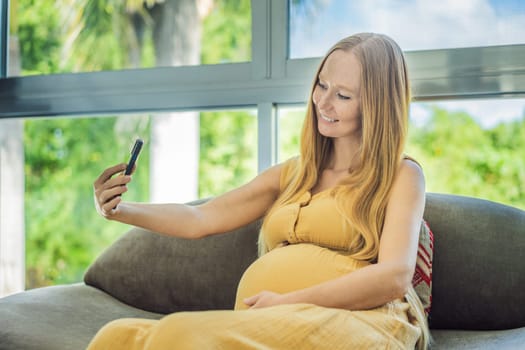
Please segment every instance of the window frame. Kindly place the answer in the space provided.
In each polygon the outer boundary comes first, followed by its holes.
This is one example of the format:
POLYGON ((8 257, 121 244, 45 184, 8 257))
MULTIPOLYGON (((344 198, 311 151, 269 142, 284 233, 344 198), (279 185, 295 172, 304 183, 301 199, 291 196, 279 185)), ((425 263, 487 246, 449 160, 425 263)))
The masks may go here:
POLYGON ((7 76, 7 61, 8 53, 9 31, 9 0, 0 0, 0 83, 1 85, 1 80, 7 76))
MULTIPOLYGON (((258 114, 258 171, 262 170, 277 162, 277 124, 276 105, 304 104, 308 97, 309 90, 319 58, 288 59, 288 0, 252 0, 252 61, 240 63, 158 68, 16 77, 6 77, 8 54, 8 0, 0 0, 0 118, 45 117, 123 113, 196 110, 256 107, 258 114)), ((414 100, 423 101, 460 99, 525 97, 525 44, 451 49, 412 51, 406 53, 411 78, 414 100)))
MULTIPOLYGON (((278 106, 305 104, 320 58, 288 59, 288 0, 251 0, 252 12, 252 61, 228 64, 170 67, 18 77, 7 77, 9 34, 9 0, 0 0, 0 122, 6 118, 49 117, 127 114, 216 109, 257 108, 257 171, 261 172, 278 161, 278 106)), ((406 52, 415 102, 485 98, 500 98, 525 97, 525 43, 517 45, 414 51, 406 52)), ((15 257, 0 255, 0 264, 13 258, 15 278, 13 284, 23 289, 25 272, 23 228, 15 232, 0 232, 0 238, 9 234, 15 257)))

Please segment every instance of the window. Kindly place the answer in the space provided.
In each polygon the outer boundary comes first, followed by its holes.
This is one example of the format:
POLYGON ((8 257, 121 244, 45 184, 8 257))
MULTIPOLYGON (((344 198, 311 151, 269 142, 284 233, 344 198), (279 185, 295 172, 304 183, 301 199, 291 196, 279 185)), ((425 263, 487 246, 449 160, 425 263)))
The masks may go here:
POLYGON ((12 0, 10 34, 10 69, 7 75, 12 76, 74 72, 88 72, 106 70, 226 63, 247 61, 251 60, 251 12, 250 1, 239 0, 129 1, 92 1, 12 0))
POLYGON ((425 171, 428 191, 464 195, 483 198, 525 209, 525 191, 522 184, 525 177, 525 160, 522 154, 525 147, 525 99, 486 99, 484 100, 463 100, 436 102, 417 102, 412 104, 410 134, 408 146, 408 153, 420 161, 425 171))
MULTIPOLYGON (((24 289, 23 279, 31 280, 26 287, 81 278, 80 265, 48 257, 72 254, 85 263, 126 228, 94 216, 90 184, 101 169, 93 165, 92 156, 103 166, 126 160, 134 135, 146 132, 146 145, 130 195, 158 202, 177 198, 182 201, 215 195, 240 184, 277 161, 296 155, 304 113, 304 105, 319 58, 333 42, 356 31, 379 31, 393 36, 407 52, 414 96, 408 152, 421 162, 427 176, 427 190, 470 194, 524 207, 521 187, 514 180, 524 178, 520 156, 515 156, 515 140, 523 140, 523 102, 525 87, 525 42, 519 35, 524 32, 524 1, 490 0, 433 3, 421 0, 397 1, 287 0, 214 0, 199 23, 185 28, 188 37, 201 30, 200 40, 191 40, 193 54, 167 62, 157 57, 151 22, 146 24, 138 46, 136 31, 124 38, 122 28, 139 28, 155 8, 129 9, 129 13, 110 2, 98 1, 106 11, 125 15, 92 17, 98 8, 87 8, 85 27, 71 25, 76 4, 85 5, 85 1, 10 0, 9 27, 7 31, 7 1, 0 1, 0 269, 10 273, 0 275, 0 295, 24 289), (66 254, 58 249, 65 236, 50 229, 55 223, 40 224, 48 233, 39 237, 32 218, 37 211, 60 214, 56 207, 71 212, 71 208, 89 211, 104 227, 105 242, 89 247, 77 246, 66 254), (81 205, 64 202, 63 194, 49 192, 52 200, 46 201, 36 185, 54 184, 60 190, 78 179, 76 198, 83 196, 81 205), (98 125, 97 133, 113 132, 108 139, 65 142, 69 134, 61 123, 93 133, 88 125, 98 125), (432 137, 448 137, 457 128, 472 128, 457 142, 470 151, 459 155, 452 145, 445 150, 434 147, 439 143, 427 141, 432 137), (24 249, 29 260, 54 266, 43 274, 23 273, 24 249), (165 188, 173 189, 172 194, 149 186, 162 180, 152 181, 153 172, 165 165, 165 188), (455 176, 443 176, 450 162, 468 162, 468 177, 455 171, 455 176), (33 147, 42 136, 43 132, 53 143, 48 147, 33 147), (80 174, 67 167, 83 160, 86 167, 80 174), (151 136, 155 127, 164 124, 175 128, 156 128, 163 141, 151 136), (169 162, 155 162, 157 156, 171 157, 169 162), (504 190, 494 179, 509 181, 504 190), (168 136, 185 145, 171 146, 168 136), (192 164, 178 168, 174 159, 192 164), (402 16, 415 16, 401 26, 402 16), (478 114, 476 107, 495 113, 478 114), (44 172, 47 166, 55 165, 54 171, 44 172), (64 161, 75 151, 75 160, 64 161), (32 124, 36 133, 27 136, 32 124), (24 193, 24 170, 28 175, 24 193), (512 105, 511 113, 500 113, 512 105), (492 18, 491 26, 481 25, 492 18), (10 276, 4 285, 1 276, 10 276), (37 163, 43 156, 47 163, 37 163), (492 123, 494 117, 503 124, 492 123), (87 29, 97 28, 92 35, 87 29), (501 135, 510 135, 502 142, 501 135)), ((206 4, 207 0, 151 1, 158 8, 178 3, 206 4)), ((86 219, 79 216, 67 220, 77 220, 76 225, 85 225, 86 219)))
MULTIPOLYGON (((525 144, 525 99, 487 99, 483 100, 461 100, 437 102, 413 102, 410 114, 409 139, 406 152, 421 163, 425 172, 427 191, 432 192, 449 193, 483 198, 525 209, 525 190, 522 184, 525 174, 525 159, 522 155, 525 144)), ((306 108, 296 107, 279 108, 279 162, 298 155, 300 133, 306 108)))
POLYGON ((336 41, 353 33, 362 32, 377 32, 389 34, 405 51, 517 44, 522 44, 525 30, 525 2, 517 0, 467 0, 463 1, 391 0, 357 1, 336 0, 330 1, 291 1, 290 9, 289 58, 300 58, 322 56, 336 41))
POLYGON ((278 111, 278 131, 279 129, 278 158, 279 162, 282 162, 299 154, 299 147, 300 137, 306 111, 305 107, 301 106, 297 106, 293 107, 280 107, 278 111))
MULTIPOLYGON (((80 281, 87 267, 102 250, 130 227, 101 219, 94 209, 92 187, 93 182, 105 168, 128 160, 129 152, 135 138, 140 137, 146 141, 125 200, 133 201, 182 202, 217 195, 239 186, 254 177, 257 172, 257 137, 256 113, 252 110, 239 109, 218 111, 125 115, 101 117, 30 118, 22 120, 0 120, 0 127, 14 136, 21 134, 25 156, 18 163, 6 162, 12 167, 17 166, 22 178, 18 183, 25 184, 26 287, 31 288, 52 284, 80 281)), ((25 231, 21 219, 15 231, 25 231)), ((3 187, 2 195, 7 195, 3 187)))

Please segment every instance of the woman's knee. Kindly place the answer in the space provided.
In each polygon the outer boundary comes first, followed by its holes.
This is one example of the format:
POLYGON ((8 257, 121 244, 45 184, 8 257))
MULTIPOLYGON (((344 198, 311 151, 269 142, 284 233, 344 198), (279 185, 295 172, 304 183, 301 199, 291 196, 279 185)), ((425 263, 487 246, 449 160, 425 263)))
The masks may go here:
POLYGON ((141 349, 144 343, 144 339, 147 334, 147 331, 158 321, 141 319, 117 319, 106 324, 100 329, 90 343, 87 349, 90 350, 117 349, 141 349))
POLYGON ((152 328, 147 341, 145 349, 172 349, 175 344, 177 349, 182 349, 208 348, 214 343, 213 332, 208 331, 202 321, 202 314, 198 312, 180 312, 165 317, 159 321, 159 323, 152 328))

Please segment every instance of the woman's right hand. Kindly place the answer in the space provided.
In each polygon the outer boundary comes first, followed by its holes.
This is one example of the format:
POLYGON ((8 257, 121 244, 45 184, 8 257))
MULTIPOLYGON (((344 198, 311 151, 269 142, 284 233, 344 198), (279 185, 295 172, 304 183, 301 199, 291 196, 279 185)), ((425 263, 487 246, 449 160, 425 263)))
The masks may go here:
POLYGON ((131 180, 131 176, 123 174, 127 164, 123 163, 108 168, 98 177, 94 183, 94 194, 95 206, 98 213, 107 219, 111 219, 118 211, 118 205, 122 200, 122 194, 127 191, 127 185, 131 180), (120 173, 123 175, 113 176, 120 173))

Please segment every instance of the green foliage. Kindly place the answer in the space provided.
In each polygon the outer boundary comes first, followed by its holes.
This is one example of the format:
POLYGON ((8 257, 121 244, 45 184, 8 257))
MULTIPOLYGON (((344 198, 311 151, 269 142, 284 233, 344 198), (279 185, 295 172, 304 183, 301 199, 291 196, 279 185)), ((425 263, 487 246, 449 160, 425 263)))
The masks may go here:
MULTIPOLYGON (((32 288, 45 285, 80 281, 86 268, 102 250, 128 228, 122 224, 106 221, 96 214, 93 204, 92 184, 104 167, 126 160, 134 135, 138 134, 147 139, 149 134, 149 119, 131 116, 115 117, 41 119, 26 120, 24 133, 26 186, 26 266, 27 287, 32 288)), ((65 71, 86 71, 124 68, 130 65, 128 56, 132 43, 123 33, 129 33, 129 19, 124 10, 125 0, 72 0, 58 5, 52 0, 20 0, 17 16, 24 74, 47 74, 65 71)), ((201 129, 200 196, 209 196, 224 192, 249 180, 256 172, 256 120, 251 112, 202 112, 201 129)), ((203 24, 202 62, 242 61, 250 59, 251 23, 249 1, 240 0, 228 1, 216 1, 216 7, 203 24)), ((127 200, 147 201, 149 150, 146 143, 133 182, 126 196, 127 200)), ((143 68, 154 66, 155 55, 150 27, 146 27, 140 51, 143 68)))
POLYGON ((248 61, 251 59, 251 18, 250 1, 242 0, 216 0, 213 11, 203 20, 203 29, 201 59, 202 64, 214 64, 218 63, 248 61))
MULTIPOLYGON (((200 153, 199 176, 199 197, 207 197, 217 195, 225 192, 243 184, 256 175, 257 167, 257 134, 256 119, 253 113, 242 111, 223 111, 219 112, 203 112, 200 116, 200 153)), ((201 60, 203 64, 249 60, 251 49, 251 28, 250 1, 240 0, 217 0, 213 10, 203 22, 203 27, 201 60)))
MULTIPOLYGON (((123 133, 121 119, 114 117, 94 118, 44 119, 26 120, 24 140, 26 165, 25 170, 26 193, 25 197, 26 223, 26 242, 27 288, 81 280, 86 267, 116 236, 125 230, 123 225, 106 221, 95 212, 93 202, 92 184, 102 171, 101 164, 108 165, 126 161, 134 135, 147 132, 142 124, 136 122, 136 127, 123 133)), ((148 175, 147 166, 137 172, 126 196, 127 200, 148 200, 148 175)), ((148 165, 148 151, 141 155, 141 161, 148 165)))
MULTIPOLYGON (((93 205, 92 184, 104 167, 126 161, 135 135, 140 135, 147 139, 150 131, 149 118, 139 116, 36 119, 26 121, 24 137, 26 168, 26 259, 28 288, 45 285, 80 281, 86 268, 102 250, 128 228, 121 224, 106 221, 96 214, 93 205)), ((522 182, 525 177, 525 159, 522 155, 525 144, 525 120, 503 124, 488 130, 482 128, 467 114, 435 109, 428 124, 411 129, 408 152, 422 163, 426 174, 428 191, 462 194, 495 200, 525 209, 525 194, 522 182)), ((129 51, 134 45, 129 39, 129 19, 124 10, 125 0, 71 0, 60 5, 51 0, 18 0, 17 24, 24 74, 43 74, 82 70, 120 69, 129 66, 129 51), (72 28, 82 28, 80 32, 68 31, 72 28)), ((216 195, 249 181, 256 173, 257 122, 253 112, 240 111, 201 112, 199 183, 199 196, 204 197, 216 195)), ((204 64, 250 60, 251 23, 250 2, 245 0, 216 0, 212 13, 204 20, 201 59, 204 64)), ((289 111, 280 118, 281 161, 298 153, 299 135, 304 115, 304 111, 289 111)), ((149 150, 147 142, 126 200, 144 201, 148 199, 148 178, 149 150)), ((147 26, 140 49, 142 67, 154 67, 155 56, 151 28, 147 26)))
MULTIPOLYGON (((484 129, 469 115, 463 112, 451 112, 435 107, 428 121, 423 126, 411 125, 407 149, 407 153, 422 164, 426 176, 427 191, 456 194, 482 198, 525 209, 525 188, 522 184, 525 177, 525 158, 522 153, 525 148, 525 114, 521 120, 499 124, 495 128, 484 129)), ((282 161, 298 153, 300 131, 305 110, 285 110, 281 114, 279 123, 280 159, 282 161)))
POLYGON ((203 112, 200 116, 200 135, 201 139, 200 146, 199 187, 199 196, 203 198, 217 195, 241 185, 247 182, 257 174, 257 145, 255 141, 257 137, 256 119, 253 113, 241 111, 229 111, 227 112, 203 112))
POLYGON ((304 108, 298 109, 284 109, 279 111, 279 160, 284 161, 292 157, 299 155, 299 147, 301 130, 304 122, 304 117, 306 112, 304 108))
POLYGON ((59 24, 60 20, 55 1, 51 0, 18 0, 15 15, 17 24, 16 33, 10 33, 17 36, 20 44, 20 53, 23 75, 40 74, 47 74, 59 71, 60 50, 62 45, 59 24))
POLYGON ((420 127, 412 126, 408 147, 408 153, 420 161, 425 171, 428 191, 435 192, 450 193, 483 198, 525 209, 525 189, 521 184, 525 178, 525 159, 522 155, 525 144, 525 117, 521 120, 508 123, 503 123, 491 129, 484 129, 470 116, 463 112, 450 112, 434 107, 432 116, 426 124, 420 127))
POLYGON ((64 18, 64 41, 70 43, 71 47, 66 48, 61 64, 69 71, 96 71, 129 68, 128 53, 131 34, 126 32, 129 19, 125 11, 125 2, 121 0, 74 0, 69 2, 63 3, 64 11, 70 12, 64 18))
MULTIPOLYGON (((81 15, 73 16, 67 21, 65 37, 72 42, 72 49, 66 52, 65 60, 61 63, 67 71, 92 71, 122 69, 140 66, 142 68, 155 67, 155 52, 152 33, 153 29, 153 20, 144 7, 141 9, 140 3, 152 3, 156 1, 134 0, 78 0, 72 2, 68 10, 81 15), (139 62, 131 62, 130 57, 132 51, 139 56, 139 62), (143 26, 139 29, 133 26, 134 20, 141 22, 143 26)), ((251 28, 250 1, 242 0, 215 0, 213 10, 203 21, 202 49, 201 56, 202 63, 209 64, 237 61, 249 61, 251 54, 251 28)))

